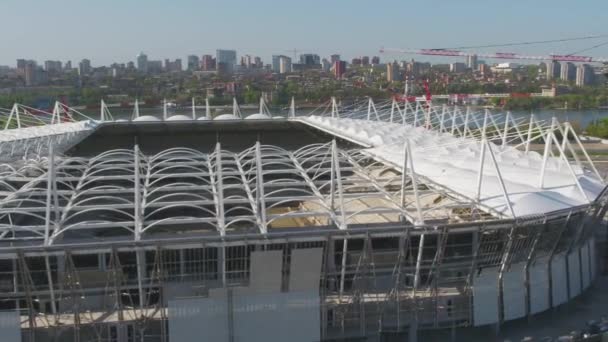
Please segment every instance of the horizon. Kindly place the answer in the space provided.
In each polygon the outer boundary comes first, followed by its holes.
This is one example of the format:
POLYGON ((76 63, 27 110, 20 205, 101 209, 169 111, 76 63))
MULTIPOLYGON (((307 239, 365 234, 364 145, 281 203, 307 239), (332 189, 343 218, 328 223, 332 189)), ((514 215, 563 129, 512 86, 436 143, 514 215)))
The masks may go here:
MULTIPOLYGON (((379 56, 382 61, 415 59, 425 61, 443 60, 448 63, 455 58, 440 59, 403 54, 380 54, 380 48, 446 48, 569 38, 605 34, 601 13, 608 13, 608 2, 589 0, 585 6, 572 6, 572 2, 542 0, 531 3, 512 1, 512 6, 498 8, 477 0, 455 3, 433 0, 423 3, 405 4, 390 0, 383 0, 371 6, 361 0, 341 2, 310 1, 293 11, 283 10, 291 6, 267 0, 258 0, 254 6, 244 0, 234 0, 229 2, 180 0, 167 5, 158 0, 121 2, 115 0, 85 4, 77 0, 38 1, 6 0, 3 6, 7 15, 0 24, 6 34, 0 37, 0 42, 5 48, 0 56, 0 65, 15 66, 17 58, 31 59, 41 63, 48 60, 72 61, 73 65, 86 58, 95 66, 134 61, 137 54, 143 50, 151 60, 180 59, 185 62, 188 55, 215 55, 216 49, 235 49, 239 57, 247 54, 260 57, 268 65, 272 55, 280 54, 292 57, 294 48, 300 53, 314 53, 324 57, 337 53, 346 61, 359 56, 379 56), (428 8, 436 9, 430 14, 428 8)), ((511 52, 530 55, 568 54, 587 49, 608 40, 605 36, 599 39, 471 50, 477 52, 511 52)), ((601 57, 608 56, 608 45, 579 53, 586 56, 601 57)))

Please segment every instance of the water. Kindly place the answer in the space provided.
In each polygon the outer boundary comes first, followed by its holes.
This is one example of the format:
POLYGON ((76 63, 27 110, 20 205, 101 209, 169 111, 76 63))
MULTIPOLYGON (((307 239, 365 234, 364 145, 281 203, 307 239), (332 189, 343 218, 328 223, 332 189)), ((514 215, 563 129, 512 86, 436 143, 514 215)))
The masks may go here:
MULTIPOLYGON (((608 118, 608 109, 595 109, 593 110, 544 110, 522 111, 511 111, 512 115, 517 118, 528 118, 532 112, 538 120, 550 121, 554 116, 561 122, 568 121, 584 130, 590 124, 597 120, 604 118, 608 118)), ((115 120, 120 119, 130 119, 133 114, 133 110, 128 108, 110 108, 110 111, 115 120)), ((140 116, 151 115, 162 119, 162 108, 159 107, 155 108, 140 108, 140 116)), ((190 108, 181 108, 173 109, 169 109, 169 116, 179 114, 190 116, 192 112, 190 108)), ((221 114, 232 113, 232 106, 226 106, 212 109, 212 115, 216 116, 221 114)), ((271 108, 270 111, 276 116, 287 116, 287 111, 283 108, 271 108)), ((87 110, 81 111, 82 113, 93 118, 99 118, 99 110, 87 110)), ((248 108, 241 108, 242 115, 245 116, 258 112, 258 109, 248 108)), ((204 106, 196 109, 197 117, 204 115, 205 111, 204 106)), ((297 110, 297 114, 304 114, 313 110, 309 108, 297 110)), ((502 112, 498 110, 492 110, 492 112, 502 112)))
POLYGON ((561 122, 567 121, 584 129, 590 124, 597 120, 604 118, 608 118, 608 109, 595 109, 593 110, 545 110, 521 111, 512 111, 512 114, 516 117, 522 117, 529 118, 530 114, 533 113, 537 119, 541 120, 550 121, 552 117, 556 117, 561 122))

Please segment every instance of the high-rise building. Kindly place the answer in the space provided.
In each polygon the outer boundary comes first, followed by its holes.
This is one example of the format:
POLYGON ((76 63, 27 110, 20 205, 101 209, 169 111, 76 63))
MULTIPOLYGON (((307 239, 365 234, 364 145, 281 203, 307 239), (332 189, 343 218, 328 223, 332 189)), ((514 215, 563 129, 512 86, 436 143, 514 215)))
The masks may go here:
POLYGON ((474 71, 477 70, 478 62, 478 56, 474 54, 472 55, 468 55, 466 58, 466 67, 474 71))
POLYGON ((67 61, 64 66, 63 70, 67 72, 70 72, 72 69, 72 63, 71 61, 67 61))
POLYGON ((199 57, 196 55, 189 55, 187 58, 187 69, 190 71, 194 71, 199 69, 200 61, 199 62, 199 57))
POLYGON ((174 61, 168 60, 170 59, 165 59, 165 71, 168 72, 181 72, 182 70, 182 63, 181 59, 177 59, 174 61))
POLYGON ((219 65, 222 64, 222 71, 230 74, 234 72, 236 68, 237 62, 237 54, 235 50, 229 50, 217 49, 216 52, 216 62, 220 70, 219 65))
POLYGON ((335 62, 333 67, 334 75, 336 79, 341 79, 345 73, 346 71, 346 63, 347 62, 338 60, 338 61, 335 62))
POLYGON ((341 60, 341 56, 338 54, 334 54, 330 56, 330 63, 331 61, 332 65, 334 65, 336 61, 340 61, 341 60))
POLYGON ((560 77, 561 73, 561 65, 559 62, 555 61, 551 61, 547 63, 546 74, 546 78, 547 80, 551 80, 560 77))
POLYGON ((251 69, 255 62, 254 63, 254 59, 250 54, 249 56, 248 54, 241 57, 241 67, 247 69, 251 69))
POLYGON ((323 71, 328 72, 331 70, 332 66, 332 64, 328 59, 324 58, 323 58, 321 62, 323 71))
POLYGON ((163 62, 160 60, 148 60, 147 63, 147 68, 145 72, 147 73, 156 74, 162 73, 163 69, 163 62))
POLYGON ((583 86, 592 84, 594 80, 594 73, 593 69, 590 65, 586 64, 580 64, 582 65, 578 65, 577 69, 576 78, 576 85, 579 86, 583 86))
POLYGON ((62 70, 62 63, 59 61, 54 61, 48 60, 44 62, 46 72, 50 74, 56 74, 61 72, 62 70))
POLYGON ((263 62, 261 58, 257 56, 255 57, 254 58, 254 64, 256 68, 263 68, 263 62))
POLYGON ((321 64, 319 55, 315 54, 301 54, 300 57, 300 64, 309 65, 317 65, 321 64))
POLYGON ((281 74, 286 73, 288 73, 292 71, 292 59, 286 56, 280 56, 279 59, 279 71, 281 74))
POLYGON ((372 56, 371 63, 372 65, 376 65, 380 64, 380 58, 378 56, 374 56, 373 58, 372 56))
POLYGON ((390 82, 399 81, 401 80, 401 76, 399 64, 395 61, 387 64, 387 81, 390 82))
POLYGON ((209 55, 203 55, 201 59, 201 69, 204 71, 208 71, 215 70, 216 68, 216 61, 213 56, 209 55))
POLYGON ((79 75, 81 76, 88 75, 91 73, 92 69, 91 65, 91 61, 87 59, 83 59, 79 64, 79 75))
POLYGON ((36 62, 32 60, 27 60, 29 61, 25 61, 24 69, 25 85, 27 86, 31 86, 36 84, 36 71, 37 67, 36 62))
POLYGON ((461 73, 465 71, 467 67, 468 66, 464 63, 458 62, 454 63, 451 63, 450 66, 450 72, 457 73, 461 73))
POLYGON ((354 58, 351 60, 351 64, 354 66, 359 66, 363 63, 362 62, 361 58, 354 58))
POLYGON ((489 75, 491 73, 491 69, 490 66, 484 63, 478 65, 478 69, 481 74, 485 76, 489 75))
POLYGON ((147 73, 149 68, 148 61, 148 57, 142 52, 136 57, 137 63, 137 70, 142 73, 147 73))
POLYGON ((361 64, 364 66, 368 66, 370 64, 370 60, 368 56, 365 56, 361 57, 361 64))
POLYGON ((576 65, 571 62, 562 62, 561 66, 560 79, 566 81, 574 81, 576 78, 576 65))
POLYGON ((281 55, 273 55, 272 58, 272 71, 278 73, 280 72, 280 59, 281 55))
POLYGON ((17 69, 23 71, 25 70, 26 65, 27 61, 24 59, 18 59, 17 62, 17 69))

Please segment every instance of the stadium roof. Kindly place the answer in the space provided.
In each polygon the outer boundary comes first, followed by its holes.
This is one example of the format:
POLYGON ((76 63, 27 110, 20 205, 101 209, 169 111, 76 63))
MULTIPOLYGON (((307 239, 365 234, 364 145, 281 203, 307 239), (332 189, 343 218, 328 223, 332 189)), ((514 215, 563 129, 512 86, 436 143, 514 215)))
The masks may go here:
MULTIPOLYGON (((431 106, 425 103, 363 102, 341 107, 333 98, 330 103, 307 114, 296 112, 293 103, 287 120, 244 120, 235 101, 232 121, 198 120, 195 112, 174 122, 163 112, 165 120, 140 122, 139 109, 131 122, 116 122, 103 102, 99 121, 89 118, 59 103, 52 113, 41 113, 25 106, 16 105, 5 113, 6 128, 0 135, 3 162, 0 166, 0 243, 12 244, 16 242, 48 245, 84 241, 138 240, 176 236, 219 236, 336 230, 411 225, 425 227, 504 219, 534 219, 587 208, 606 187, 570 124, 552 120, 548 122, 479 110, 431 106), (197 129, 216 129, 215 133, 201 135, 197 129), (246 143, 248 129, 258 142, 246 143), (533 146, 542 147, 542 153, 532 151, 533 146), (94 138, 99 131, 110 136, 94 138), (237 126, 244 131, 230 133, 237 126), (174 136, 170 127, 180 129, 174 136), (93 144, 95 148, 80 147, 93 144)), ((260 113, 272 117, 261 100, 260 113)), ((210 118, 208 106, 204 118, 210 118)))

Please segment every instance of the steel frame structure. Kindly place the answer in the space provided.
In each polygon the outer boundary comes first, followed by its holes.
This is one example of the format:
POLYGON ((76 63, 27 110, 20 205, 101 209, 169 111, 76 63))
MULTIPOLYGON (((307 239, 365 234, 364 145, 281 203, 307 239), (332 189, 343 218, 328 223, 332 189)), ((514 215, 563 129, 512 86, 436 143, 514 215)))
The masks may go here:
MULTIPOLYGON (((499 326, 505 319, 505 275, 520 265, 524 266, 525 315, 532 316, 530 268, 546 265, 550 277, 552 261, 578 252, 580 267, 587 259, 591 273, 577 285, 566 278, 569 299, 594 275, 593 256, 583 259, 583 248, 594 248, 594 231, 606 213, 607 190, 581 204, 556 211, 520 216, 510 210, 502 213, 480 203, 480 189, 488 168, 501 179, 501 157, 513 148, 529 153, 533 142, 542 140, 544 147, 537 186, 542 189, 553 168, 572 175, 573 184, 583 172, 604 182, 569 123, 517 119, 508 112, 501 116, 484 111, 388 101, 377 104, 370 100, 343 107, 333 98, 326 107, 309 114, 370 123, 394 123, 435 135, 448 134, 458 139, 458 144, 480 147, 477 196, 464 195, 418 171, 418 141, 395 139, 389 143, 401 158, 397 163, 373 152, 374 139, 363 141, 298 116, 293 105, 289 120, 304 121, 339 138, 356 142, 365 148, 345 149, 336 141, 306 146, 294 151, 258 143, 240 152, 226 151, 219 142, 211 153, 177 147, 146 156, 135 143, 132 149, 110 150, 93 157, 67 156, 62 153, 95 129, 97 123, 113 117, 103 104, 100 120, 74 123, 57 122, 60 105, 47 126, 64 140, 49 139, 45 130, 22 139, 21 146, 0 167, 0 304, 3 310, 19 310, 25 341, 65 340, 86 341, 167 341, 169 286, 194 283, 192 296, 204 296, 210 289, 246 286, 250 281, 250 259, 251 251, 282 250, 284 275, 290 273, 289 259, 295 249, 322 248, 323 260, 319 290, 322 338, 375 336, 380 332, 407 333, 414 339, 417 330, 475 326, 475 280, 480 271, 497 269, 499 326), (68 125, 83 125, 68 133, 68 125)), ((13 111, 6 127, 18 116, 17 128, 5 130, 10 137, 21 137, 23 114, 13 111)), ((548 298, 551 307, 559 304, 551 289, 557 286, 549 281, 548 298)), ((503 199, 510 208, 510 193, 501 180, 503 199)), ((14 138, 6 140, 0 146, 19 145, 14 138)), ((283 277, 282 288, 293 286, 283 277)))

